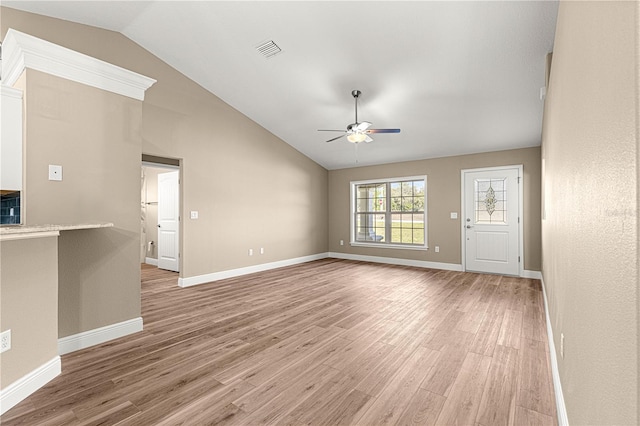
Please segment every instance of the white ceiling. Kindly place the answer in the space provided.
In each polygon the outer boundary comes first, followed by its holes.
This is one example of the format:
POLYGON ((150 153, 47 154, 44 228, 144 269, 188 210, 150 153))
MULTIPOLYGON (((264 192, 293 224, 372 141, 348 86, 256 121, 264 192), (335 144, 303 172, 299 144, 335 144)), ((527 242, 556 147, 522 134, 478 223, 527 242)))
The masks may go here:
POLYGON ((207 89, 327 169, 331 169, 491 151, 540 145, 543 103, 539 93, 544 84, 545 55, 553 48, 558 1, 473 1, 469 2, 401 1, 256 1, 140 1, 4 1, 2 5, 121 32, 207 89), (343 129, 354 120, 353 89, 361 90, 358 119, 373 122, 373 128, 402 128, 401 134, 376 134, 372 143, 358 145, 357 161, 354 146, 343 138, 329 144, 324 141, 340 133, 317 132, 317 129, 343 129), (270 39, 283 49, 278 55, 265 60, 254 47, 270 39))

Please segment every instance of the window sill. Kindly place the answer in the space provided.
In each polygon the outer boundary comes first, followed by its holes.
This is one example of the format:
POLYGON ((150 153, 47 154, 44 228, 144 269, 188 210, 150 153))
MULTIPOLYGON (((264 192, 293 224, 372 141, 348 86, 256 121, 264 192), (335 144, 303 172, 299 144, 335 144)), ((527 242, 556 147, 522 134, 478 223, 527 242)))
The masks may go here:
POLYGON ((411 250, 426 251, 430 248, 427 246, 413 246, 394 244, 366 243, 368 242, 355 242, 351 241, 349 245, 356 247, 382 248, 387 249, 394 249, 411 250))

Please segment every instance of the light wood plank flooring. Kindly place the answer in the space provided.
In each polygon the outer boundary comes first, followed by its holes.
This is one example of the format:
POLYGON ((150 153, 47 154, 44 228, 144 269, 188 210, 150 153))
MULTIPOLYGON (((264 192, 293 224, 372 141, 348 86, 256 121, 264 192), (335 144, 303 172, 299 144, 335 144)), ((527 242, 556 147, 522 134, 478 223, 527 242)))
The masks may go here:
POLYGON ((2 425, 83 425, 328 424, 392 425, 429 424, 504 425, 557 424, 540 282, 535 280, 328 259, 183 289, 177 288, 177 274, 142 266, 142 312, 145 331, 61 357, 63 374, 1 417, 2 425))

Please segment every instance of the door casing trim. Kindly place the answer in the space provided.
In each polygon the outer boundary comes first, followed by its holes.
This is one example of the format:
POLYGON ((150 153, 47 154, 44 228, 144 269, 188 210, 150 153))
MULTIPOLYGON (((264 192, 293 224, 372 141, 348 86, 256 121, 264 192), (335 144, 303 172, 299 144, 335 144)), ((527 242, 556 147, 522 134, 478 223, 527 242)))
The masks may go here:
POLYGON ((184 197, 183 199, 184 190, 183 183, 184 169, 183 158, 177 158, 163 157, 142 153, 141 160, 141 167, 165 168, 168 171, 174 170, 179 172, 178 193, 179 191, 179 214, 180 218, 178 226, 179 228, 179 273, 179 277, 182 277, 183 273, 184 257, 183 258, 184 249, 183 245, 184 245, 183 237, 184 233, 184 220, 182 220, 184 211, 184 197))

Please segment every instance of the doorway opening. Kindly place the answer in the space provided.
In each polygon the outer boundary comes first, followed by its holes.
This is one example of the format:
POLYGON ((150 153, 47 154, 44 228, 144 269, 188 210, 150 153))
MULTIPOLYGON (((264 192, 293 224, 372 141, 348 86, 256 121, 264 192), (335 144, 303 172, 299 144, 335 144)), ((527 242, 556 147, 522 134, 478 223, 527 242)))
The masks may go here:
POLYGON ((181 173, 180 160, 151 156, 143 154, 141 170, 141 229, 140 262, 144 264, 152 265, 162 269, 179 272, 181 268, 181 238, 182 232, 180 220, 181 201, 180 178, 181 173))

